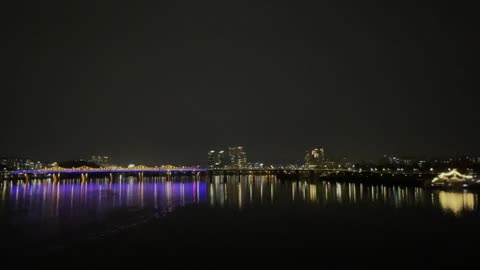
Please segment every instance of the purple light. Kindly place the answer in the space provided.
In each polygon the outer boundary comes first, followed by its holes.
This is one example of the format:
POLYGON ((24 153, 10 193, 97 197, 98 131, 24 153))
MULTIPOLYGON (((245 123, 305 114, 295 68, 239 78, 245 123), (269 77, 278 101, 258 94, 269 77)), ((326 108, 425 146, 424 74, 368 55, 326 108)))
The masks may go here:
POLYGON ((83 169, 79 170, 75 169, 53 170, 23 170, 11 171, 10 173, 15 175, 28 174, 52 174, 59 173, 63 174, 63 173, 67 174, 88 173, 157 173, 180 172, 189 172, 193 173, 198 172, 206 172, 208 169, 199 168, 197 169, 130 169, 91 169, 85 170, 83 169))

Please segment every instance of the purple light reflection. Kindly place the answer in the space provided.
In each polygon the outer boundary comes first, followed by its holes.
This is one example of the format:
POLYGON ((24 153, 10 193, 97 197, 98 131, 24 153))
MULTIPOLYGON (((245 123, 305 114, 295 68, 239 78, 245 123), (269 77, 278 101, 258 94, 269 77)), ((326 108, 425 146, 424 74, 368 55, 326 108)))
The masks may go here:
POLYGON ((53 184, 49 181, 36 180, 29 184, 17 183, 12 182, 6 194, 6 203, 10 204, 14 224, 35 224, 39 223, 60 224, 70 223, 80 225, 101 222, 109 218, 114 209, 155 209, 161 212, 167 212, 172 211, 176 208, 190 204, 207 202, 206 182, 194 181, 180 181, 151 180, 139 182, 132 177, 119 182, 109 182, 102 180, 82 183, 78 180, 66 180, 53 184))

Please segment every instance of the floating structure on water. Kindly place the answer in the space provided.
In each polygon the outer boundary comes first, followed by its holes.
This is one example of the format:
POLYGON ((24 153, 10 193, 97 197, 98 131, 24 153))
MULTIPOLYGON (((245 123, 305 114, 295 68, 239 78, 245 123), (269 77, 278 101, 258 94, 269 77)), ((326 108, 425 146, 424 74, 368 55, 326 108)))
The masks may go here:
POLYGON ((432 187, 454 188, 461 189, 465 189, 480 188, 480 180, 476 179, 471 175, 466 175, 462 174, 455 169, 448 172, 441 173, 430 182, 432 187))

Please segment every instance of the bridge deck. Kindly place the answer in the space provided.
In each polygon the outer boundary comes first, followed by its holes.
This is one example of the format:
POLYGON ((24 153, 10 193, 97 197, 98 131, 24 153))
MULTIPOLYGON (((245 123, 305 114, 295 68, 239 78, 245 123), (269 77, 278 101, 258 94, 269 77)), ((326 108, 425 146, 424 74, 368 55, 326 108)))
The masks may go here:
POLYGON ((10 174, 18 175, 31 174, 35 174, 39 175, 46 174, 85 174, 83 173, 92 174, 99 173, 103 174, 116 173, 163 173, 178 172, 187 173, 206 172, 206 169, 197 168, 195 169, 73 169, 51 170, 25 170, 11 171, 10 174))

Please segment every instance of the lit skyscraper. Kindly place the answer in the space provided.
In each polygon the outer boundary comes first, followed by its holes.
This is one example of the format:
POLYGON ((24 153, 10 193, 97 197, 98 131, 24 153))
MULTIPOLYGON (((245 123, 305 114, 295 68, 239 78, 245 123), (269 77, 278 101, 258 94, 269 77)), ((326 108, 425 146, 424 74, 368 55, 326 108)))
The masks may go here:
POLYGON ((246 168, 248 164, 247 161, 247 157, 246 152, 241 152, 239 158, 238 165, 239 163, 239 168, 246 168))
POLYGON ((247 155, 242 146, 238 146, 234 147, 229 147, 229 166, 233 168, 239 168, 237 169, 245 168, 247 165, 247 155))
POLYGON ((217 161, 217 167, 221 168, 225 167, 226 163, 225 165, 225 151, 222 150, 218 152, 217 161))
POLYGON ((310 168, 320 168, 324 166, 326 160, 325 155, 324 149, 322 148, 314 148, 313 150, 309 151, 306 152, 305 161, 305 167, 310 168))
POLYGON ((212 150, 208 152, 208 167, 211 168, 215 167, 215 164, 217 159, 217 155, 215 150, 212 150))
POLYGON ((211 168, 221 168, 225 167, 225 151, 221 150, 217 152, 216 150, 210 150, 208 154, 208 167, 211 168))

